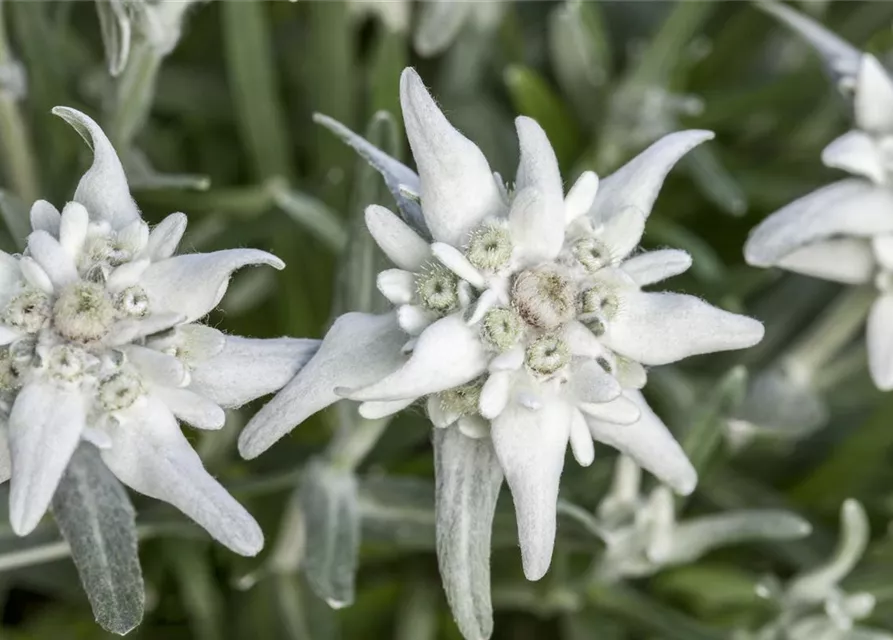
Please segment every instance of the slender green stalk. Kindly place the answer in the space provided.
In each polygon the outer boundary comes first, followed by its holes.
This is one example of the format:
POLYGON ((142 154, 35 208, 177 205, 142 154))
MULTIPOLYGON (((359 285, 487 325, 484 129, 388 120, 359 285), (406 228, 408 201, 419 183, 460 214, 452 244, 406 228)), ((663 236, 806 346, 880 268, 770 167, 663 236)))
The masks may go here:
POLYGON ((120 150, 129 149, 136 135, 145 123, 151 110, 157 76, 163 57, 148 41, 141 41, 132 46, 127 65, 118 84, 109 130, 109 134, 114 145, 120 150))

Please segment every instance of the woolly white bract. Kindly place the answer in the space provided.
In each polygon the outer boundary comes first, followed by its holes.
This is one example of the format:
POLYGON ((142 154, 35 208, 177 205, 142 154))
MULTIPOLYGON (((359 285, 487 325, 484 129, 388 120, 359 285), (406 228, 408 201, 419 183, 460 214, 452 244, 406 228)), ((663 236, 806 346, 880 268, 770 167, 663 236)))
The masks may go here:
MULTIPOLYGON (((344 397, 362 401, 360 412, 367 417, 390 415, 424 397, 429 416, 437 428, 459 430, 469 443, 481 437, 493 450, 514 496, 525 575, 538 580, 548 570, 554 542, 558 488, 568 442, 581 465, 593 461, 593 438, 617 447, 682 494, 692 492, 697 476, 677 442, 636 391, 646 383, 645 365, 666 364, 694 354, 747 347, 762 339, 762 325, 754 320, 722 311, 688 295, 643 292, 642 288, 688 269, 690 257, 682 251, 663 250, 632 256, 665 174, 684 153, 713 134, 693 130, 667 136, 600 184, 595 174, 586 171, 565 196, 555 156, 543 130, 531 118, 517 118, 521 160, 512 189, 493 173, 479 149, 450 125, 411 68, 400 79, 404 120, 419 176, 332 122, 327 123, 379 167, 397 195, 405 220, 378 205, 366 209, 368 230, 397 268, 380 273, 378 285, 397 310, 383 316, 349 313, 336 320, 317 355, 299 375, 249 423, 240 440, 240 450, 247 458, 256 456, 313 413, 344 397)), ((439 521, 438 536, 448 535, 449 522, 439 521)), ((489 524, 493 511, 474 516, 489 524)), ((462 457, 462 446, 448 448, 462 457)))
POLYGON ((842 169, 859 177, 841 180, 800 198, 771 215, 753 230, 745 247, 745 259, 752 265, 766 267, 773 266, 833 281, 857 285, 874 283, 879 295, 869 314, 867 328, 868 359, 871 376, 879 389, 893 390, 893 334, 889 329, 893 321, 893 168, 893 80, 875 57, 859 52, 801 16, 773 3, 769 8, 801 31, 809 28, 808 37, 825 56, 834 72, 842 75, 841 84, 852 96, 856 128, 831 142, 822 152, 822 161, 827 166, 842 169))
POLYGON ((47 201, 36 201, 31 210, 32 231, 23 255, 0 254, 0 448, 0 481, 10 480, 10 518, 13 529, 22 536, 32 531, 45 513, 72 454, 83 439, 99 448, 104 462, 119 479, 137 491, 173 504, 234 552, 255 555, 263 545, 263 534, 254 520, 205 469, 178 426, 178 419, 200 429, 218 429, 224 425, 224 407, 233 407, 280 388, 315 351, 315 340, 255 340, 229 336, 195 321, 212 311, 224 294, 232 271, 254 263, 283 268, 281 260, 260 250, 243 249, 202 254, 174 255, 186 225, 185 214, 173 213, 150 231, 131 197, 122 167, 108 139, 94 121, 74 109, 59 107, 54 110, 81 134, 94 151, 94 161, 61 213, 47 201))

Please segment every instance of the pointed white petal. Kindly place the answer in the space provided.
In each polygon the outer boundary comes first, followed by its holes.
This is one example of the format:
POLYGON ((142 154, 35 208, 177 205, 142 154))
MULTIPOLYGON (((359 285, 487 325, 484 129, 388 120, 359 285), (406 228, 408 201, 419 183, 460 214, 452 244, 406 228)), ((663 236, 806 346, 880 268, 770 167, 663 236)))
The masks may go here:
POLYGON ((643 287, 662 281, 679 274, 683 273, 689 269, 692 263, 692 258, 687 252, 680 250, 666 249, 642 253, 623 262, 621 267, 635 282, 638 286, 643 287))
POLYGON ((530 580, 538 580, 544 576, 550 565, 556 531, 556 512, 560 478, 563 468, 571 421, 570 408, 562 402, 549 399, 539 411, 531 411, 514 404, 507 407, 493 423, 491 431, 494 448, 511 490, 516 513, 524 574, 530 580))
POLYGON ((23 277, 19 263, 19 259, 5 252, 0 251, 0 304, 5 304, 6 296, 11 296, 17 286, 23 277))
POLYGON ((515 188, 519 196, 532 190, 539 202, 538 206, 526 204, 521 212, 517 212, 514 203, 510 215, 513 238, 531 260, 552 260, 560 253, 564 238, 565 212, 562 181, 555 153, 545 133, 538 123, 530 118, 522 116, 515 119, 520 149, 520 160, 516 175, 515 188))
POLYGON ((885 270, 893 270, 893 235, 884 235, 871 238, 871 244, 875 259, 885 270))
POLYGON ((85 400, 79 390, 65 390, 45 381, 35 381, 25 386, 17 396, 9 418, 9 445, 12 467, 12 476, 10 488, 10 523, 17 535, 26 535, 34 530, 47 509, 58 484, 79 442, 85 425, 86 411, 85 400))
POLYGON ((595 231, 598 238, 609 249, 611 258, 614 263, 620 262, 637 247, 644 233, 647 218, 647 214, 634 206, 624 206, 607 219, 600 222, 595 231))
POLYGON ((597 337, 584 325, 577 321, 571 321, 565 325, 563 332, 563 336, 572 356, 579 356, 584 358, 595 359, 602 357, 610 358, 611 354, 601 343, 597 337))
POLYGON ((873 380, 878 388, 885 391, 893 389, 893 330, 893 294, 887 294, 879 297, 874 303, 869 314, 867 324, 867 340, 869 369, 873 380))
POLYGON ((83 249, 88 232, 90 222, 89 213, 83 205, 77 202, 69 202, 65 206, 61 215, 58 233, 59 242, 69 256, 76 260, 83 249))
POLYGON ((745 257, 748 263, 755 266, 773 266, 781 259, 799 247, 837 235, 866 237, 893 232, 893 193, 864 180, 846 179, 822 188, 794 201, 768 217, 752 231, 745 245, 745 257))
POLYGON ((415 274, 401 269, 389 269, 379 273, 376 279, 376 283, 379 290, 392 304, 399 305, 409 304, 414 296, 415 292, 415 274))
POLYGON ((108 449, 113 445, 110 437, 106 431, 89 427, 85 427, 82 433, 82 439, 100 449, 108 449))
POLYGON ((115 293, 119 292, 131 286, 136 285, 150 264, 149 259, 137 259, 123 264, 115 268, 111 273, 106 283, 106 287, 110 292, 115 293))
POLYGON ((609 402, 619 397, 621 393, 621 388, 616 379, 610 374, 595 360, 588 359, 575 363, 572 369, 572 376, 570 382, 570 390, 578 402, 587 403, 602 403, 609 402))
POLYGON ((385 418, 395 414, 412 404, 416 399, 406 399, 404 400, 378 402, 365 402, 360 405, 358 410, 360 415, 367 420, 375 420, 385 418))
POLYGON ((665 292, 655 293, 628 291, 623 294, 618 315, 608 324, 606 333, 601 339, 602 343, 619 354, 646 365, 668 364, 690 356, 720 351, 740 349, 755 345, 763 338, 764 329, 760 322, 746 316, 730 313, 715 307, 693 296, 665 292))
POLYGON ((126 416, 126 421, 109 432, 113 442, 110 449, 101 451, 101 456, 111 471, 124 483, 139 493, 170 503, 201 526, 214 538, 236 553, 246 556, 256 555, 263 546, 263 534, 251 515, 204 469, 202 462, 182 433, 172 414, 159 400, 149 397, 148 402, 138 410, 126 416))
POLYGON ((569 440, 573 454, 576 460, 581 466, 588 467, 594 460, 595 452, 594 443, 584 416, 579 410, 573 409, 571 417, 569 440))
POLYGON ((23 256, 19 262, 19 266, 22 276, 30 285, 47 293, 52 294, 54 290, 52 281, 46 272, 37 262, 37 261, 29 256, 23 256))
POLYGON ((578 403, 577 408, 588 416, 606 422, 619 425, 629 425, 639 420, 641 416, 641 411, 638 405, 633 401, 624 395, 622 395, 610 401, 595 403, 578 403))
POLYGON ((421 334, 410 358, 401 368, 373 384, 348 392, 347 397, 356 400, 392 400, 414 398, 452 388, 469 382, 485 371, 489 358, 479 338, 478 331, 464 322, 462 314, 458 313, 436 321, 421 334))
POLYGON ((239 439, 239 452, 246 458, 256 457, 312 414, 334 403, 339 397, 335 392, 335 387, 355 387, 369 384, 382 378, 398 367, 405 359, 399 350, 407 337, 396 324, 393 313, 377 316, 360 313, 348 313, 338 318, 323 340, 318 352, 282 391, 256 414, 248 424, 239 439))
POLYGON ((422 207, 425 220, 435 240, 462 247, 470 232, 488 216, 499 214, 502 208, 502 201, 487 161, 477 146, 452 127, 429 94, 417 73, 409 67, 401 75, 400 96, 406 133, 419 171, 422 207))
POLYGON ((154 314, 138 319, 129 318, 117 321, 103 340, 104 343, 110 346, 121 346, 171 328, 185 321, 185 316, 175 313, 163 313, 161 314, 154 314))
MULTIPOLYGON (((175 353, 178 358, 194 368, 209 359, 221 353, 227 344, 227 337, 224 333, 206 325, 195 323, 178 325, 171 331, 158 335, 152 336, 145 345, 156 350, 175 353)), ((242 339, 233 337, 237 341, 242 339)))
POLYGON ((423 239, 395 214, 385 208, 378 205, 371 205, 365 209, 365 219, 367 227, 374 240, 393 264, 402 269, 414 272, 418 272, 431 257, 430 247, 423 239))
POLYGON ((439 261, 461 279, 465 280, 478 289, 483 289, 487 285, 483 275, 467 260, 462 252, 450 245, 441 242, 437 242, 431 245, 431 252, 439 261))
POLYGON ((278 390, 289 382, 306 364, 318 349, 320 344, 319 340, 286 338, 270 339, 253 339, 227 335, 225 345, 220 352, 192 366, 189 388, 225 408, 238 407, 254 399, 278 390))
POLYGON ((266 264, 278 269, 284 268, 284 263, 278 258, 266 252, 253 249, 234 249, 214 252, 179 255, 150 265, 144 273, 140 283, 149 298, 152 313, 175 312, 186 316, 186 321, 190 322, 209 314, 224 296, 230 278, 233 272, 245 266, 266 264))
POLYGON ((874 275, 876 264, 870 240, 858 238, 836 238, 808 244, 795 250, 778 261, 776 266, 790 271, 833 281, 854 284, 868 282, 874 275))
POLYGON ((128 249, 135 255, 142 253, 146 248, 150 234, 149 227, 143 220, 137 218, 118 230, 117 237, 117 244, 128 249))
POLYGON ((832 72, 836 76, 851 80, 856 76, 862 55, 859 50, 814 20, 780 2, 772 0, 759 2, 759 7, 778 18, 789 26, 811 44, 822 57, 832 72))
POLYGON ((490 637, 493 627, 490 593, 490 557, 492 524, 498 497, 503 480, 503 473, 490 441, 467 438, 456 429, 437 429, 434 434, 434 446, 436 489, 435 499, 437 551, 439 569, 450 608, 464 637, 484 640, 490 637))
POLYGON ((328 129, 350 146, 375 169, 382 175, 386 185, 396 201, 404 219, 419 232, 428 235, 418 198, 407 197, 406 192, 420 194, 419 178, 417 174, 399 161, 385 153, 354 132, 330 117, 318 113, 313 116, 314 121, 328 129))
MULTIPOLYGON (((544 243, 538 221, 548 216, 546 201, 540 192, 531 187, 515 193, 509 215, 509 226, 513 242, 518 247, 518 251, 527 264, 533 264, 554 259, 552 244, 547 237, 544 243)), ((562 240, 564 231, 562 227, 562 240)))
POLYGON ((629 206, 647 217, 650 213, 655 200, 666 176, 679 159, 696 146, 714 137, 713 132, 701 130, 690 130, 677 132, 664 136, 611 175, 602 179, 590 213, 596 223, 605 223, 629 206))
POLYGON ((851 173, 864 176, 879 184, 885 180, 886 171, 881 154, 876 142, 867 133, 857 130, 852 130, 832 141, 823 151, 821 158, 825 166, 842 169, 851 173))
POLYGON ((417 305, 403 305, 397 309, 397 322, 406 334, 413 336, 419 335, 433 322, 437 319, 437 314, 426 310, 422 307, 417 305))
POLYGON ((93 150, 94 158, 91 167, 82 177, 75 192, 74 200, 84 205, 94 221, 107 220, 116 230, 141 217, 140 213, 130 193, 124 170, 112 145, 98 124, 84 114, 68 107, 55 107, 51 112, 61 117, 75 129, 93 150))
POLYGON ((565 223, 566 225, 589 211, 592 206, 598 190, 599 183, 599 179, 596 173, 592 171, 585 171, 579 177, 568 192, 565 198, 565 223))
POLYGON ((182 213, 172 213, 166 217, 156 226, 151 231, 148 237, 145 254, 153 262, 161 261, 174 255, 187 226, 187 216, 182 213))
POLYGON ((123 345, 122 350, 125 354, 128 362, 134 366, 142 376, 154 384, 175 387, 180 387, 187 382, 189 374, 184 364, 177 357, 135 344, 123 345))
POLYGON ((479 402, 479 412, 483 417, 491 420, 497 417, 507 406, 510 394, 513 372, 502 371, 504 372, 495 372, 490 374, 482 389, 479 402))
POLYGON ((72 256, 63 249, 58 240, 45 231, 36 231, 31 233, 28 239, 28 248, 31 256, 48 276, 53 286, 57 288, 61 288, 78 280, 79 278, 76 266, 72 256))
POLYGON ((0 325, 0 345, 4 346, 10 344, 14 341, 23 336, 21 332, 4 325, 0 325))
POLYGON ((479 323, 490 309, 504 303, 502 294, 497 289, 488 288, 483 291, 475 303, 472 314, 468 317, 467 322, 470 326, 479 323))
POLYGON ((693 491, 697 483, 697 474, 681 448, 662 421, 649 407, 640 393, 636 391, 628 391, 624 394, 639 405, 642 417, 631 425, 616 425, 587 417, 587 422, 593 438, 598 441, 614 447, 682 495, 688 495, 693 491))
POLYGON ((30 210, 30 219, 32 230, 42 230, 47 232, 54 236, 58 236, 59 232, 61 215, 57 208, 46 200, 37 200, 33 204, 30 210))
POLYGON ((187 389, 166 387, 155 387, 152 392, 178 419, 198 429, 215 430, 222 428, 225 423, 226 417, 222 408, 207 398, 187 389))
POLYGON ((516 371, 523 365, 525 356, 523 347, 518 346, 510 350, 493 358, 488 367, 489 371, 493 373, 503 371, 516 371))
POLYGON ((442 405, 439 394, 431 394, 426 401, 426 411, 429 418, 435 428, 440 429, 446 428, 455 421, 456 417, 445 411, 442 405))
POLYGON ((863 53, 856 82, 856 89, 854 99, 854 109, 856 122, 860 129, 870 132, 890 135, 893 131, 893 81, 887 71, 873 55, 863 53))

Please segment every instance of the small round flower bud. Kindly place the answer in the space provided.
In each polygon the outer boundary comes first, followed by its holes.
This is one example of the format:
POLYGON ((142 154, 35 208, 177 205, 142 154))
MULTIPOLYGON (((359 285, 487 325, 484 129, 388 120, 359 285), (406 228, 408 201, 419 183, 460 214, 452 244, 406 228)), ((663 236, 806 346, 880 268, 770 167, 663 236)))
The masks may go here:
POLYGON ((608 287, 598 285, 584 291, 581 295, 580 304, 582 315, 595 314, 610 321, 615 318, 620 308, 620 299, 612 289, 608 287))
POLYGON ((572 250, 573 255, 582 266, 590 273, 594 273, 607 266, 612 262, 609 249, 605 244, 594 238, 590 237, 581 239, 574 243, 572 250))
POLYGON ((59 380, 70 382, 78 382, 82 377, 86 368, 86 355, 79 349, 72 346, 63 344, 52 347, 47 358, 47 369, 50 375, 59 380))
POLYGON ((446 413, 458 416, 464 416, 477 413, 481 392, 483 385, 483 381, 479 379, 464 385, 450 389, 439 394, 442 409, 446 413))
POLYGON ((419 274, 416 279, 417 292, 425 308, 443 314, 448 313, 456 308, 459 302, 458 279, 451 271, 441 265, 432 265, 419 274))
POLYGON ((102 380, 98 389, 99 404, 108 412, 119 411, 126 409, 133 405, 140 396, 145 392, 140 379, 135 375, 125 372, 118 372, 102 380))
POLYGON ((562 368, 567 365, 570 360, 570 353, 567 345, 562 339, 555 335, 545 335, 532 342, 526 349, 525 363, 529 370, 539 376, 551 376, 562 368))
POLYGON ((9 346, 8 351, 12 366, 17 375, 20 375, 31 366, 34 360, 36 349, 36 340, 32 338, 22 338, 14 342, 9 346))
POLYGON ((473 266, 485 271, 495 272, 507 266, 511 258, 513 248, 509 232, 506 225, 494 222, 484 224, 473 232, 465 253, 466 257, 473 266))
POLYGON ((502 307, 495 307, 486 313, 481 324, 481 337, 486 344, 498 352, 505 352, 513 347, 521 337, 523 328, 521 318, 513 309, 502 307))
POLYGON ((64 289, 54 305, 54 323, 57 330, 64 337, 74 341, 85 342, 97 340, 105 335, 115 320, 116 311, 113 303, 104 287, 98 283, 80 281, 64 289))
POLYGON ((575 309, 574 288, 568 276, 561 270, 553 265, 546 265, 521 272, 515 280, 512 292, 514 306, 521 318, 530 326, 541 329, 551 330, 573 319, 575 309))
POLYGON ((5 323, 26 333, 36 333, 48 325, 52 310, 50 299, 44 292, 34 289, 28 289, 13 297, 8 304, 4 313, 4 319, 5 323))
POLYGON ((118 293, 115 299, 115 307, 121 314, 131 317, 141 317, 147 315, 149 308, 149 300, 144 290, 138 286, 131 286, 118 293))

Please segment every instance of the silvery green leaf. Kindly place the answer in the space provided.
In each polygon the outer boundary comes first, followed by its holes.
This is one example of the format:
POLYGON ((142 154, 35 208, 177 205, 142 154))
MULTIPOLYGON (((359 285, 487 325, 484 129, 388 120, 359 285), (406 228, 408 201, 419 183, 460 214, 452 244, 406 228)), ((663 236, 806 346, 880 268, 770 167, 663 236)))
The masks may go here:
POLYGON ((96 7, 99 19, 101 35, 110 74, 116 76, 121 73, 127 63, 130 50, 131 38, 131 22, 127 6, 127 0, 96 0, 96 7))
POLYGON ((271 189, 276 205, 292 219, 324 243, 332 250, 337 253, 343 249, 347 241, 347 233, 339 217, 323 202, 313 197, 296 190, 290 189, 283 182, 272 182, 271 189))
POLYGON ((283 637, 289 640, 334 640, 339 637, 337 620, 334 612, 311 593, 303 576, 299 574, 280 574, 275 576, 272 582, 274 593, 276 610, 284 633, 283 637))
POLYGON ((860 502, 854 499, 847 499, 841 507, 841 536, 833 557, 825 564, 797 577, 789 584, 788 593, 793 600, 803 602, 821 602, 836 589, 838 583, 849 574, 863 556, 870 537, 870 527, 866 513, 860 502))
POLYGON ((0 214, 10 236, 11 236, 17 247, 25 247, 26 239, 31 230, 29 219, 29 213, 27 208, 20 198, 8 190, 0 189, 0 214))
POLYGON ((598 103, 599 89, 607 82, 611 65, 611 51, 601 16, 601 8, 598 4, 579 0, 567 0, 550 13, 548 34, 551 64, 563 92, 572 102, 581 117, 591 118, 593 109, 598 103))
POLYGON ((691 420, 692 427, 687 431, 683 440, 683 448, 697 471, 703 471, 713 456, 722 438, 721 424, 724 419, 740 405, 744 397, 748 378, 746 369, 742 366, 736 366, 716 382, 714 387, 698 401, 697 407, 691 420))
POLYGON ((797 539, 808 535, 811 530, 809 523, 793 513, 775 510, 745 510, 696 518, 678 523, 673 531, 668 544, 661 549, 659 556, 651 558, 664 565, 686 564, 695 560, 712 550, 720 547, 752 541, 786 540, 797 539))
POLYGON ((138 554, 134 511, 124 488, 102 462, 96 449, 90 445, 82 444, 74 454, 53 498, 52 511, 61 532, 71 548, 71 552, 97 621, 103 628, 113 633, 124 635, 140 624, 143 616, 145 594, 138 554))
POLYGON ((372 144, 339 122, 322 114, 314 114, 314 121, 328 129, 351 147, 382 175, 397 204, 399 210, 405 221, 424 237, 430 237, 418 201, 404 195, 405 190, 415 194, 420 193, 419 176, 408 167, 372 144))
POLYGON ((503 479, 503 473, 489 439, 474 439, 464 436, 458 428, 435 429, 434 444, 436 487, 437 551, 439 569, 448 601, 457 625, 465 638, 477 640, 489 638, 493 630, 492 609, 490 591, 490 552, 493 521, 497 499, 503 479))
POLYGON ((322 598, 333 608, 341 608, 353 604, 360 538, 360 514, 356 479, 352 473, 334 467, 323 461, 317 460, 308 464, 301 484, 301 500, 305 519, 306 551, 304 566, 308 582, 316 594, 322 598))
POLYGON ((705 195, 728 213, 737 216, 742 216, 747 212, 748 206, 747 198, 741 187, 722 164, 719 158, 712 148, 704 146, 694 149, 684 162, 687 169, 696 183, 705 195))
POLYGON ((161 173, 156 170, 143 152, 134 148, 122 154, 126 169, 129 184, 132 190, 182 190, 207 191, 210 187, 211 181, 209 176, 196 174, 173 174, 161 173))
POLYGON ((457 36, 473 7, 473 3, 457 2, 446 0, 432 0, 419 5, 420 16, 414 32, 414 46, 419 55, 427 58, 436 55, 447 49, 457 36))

